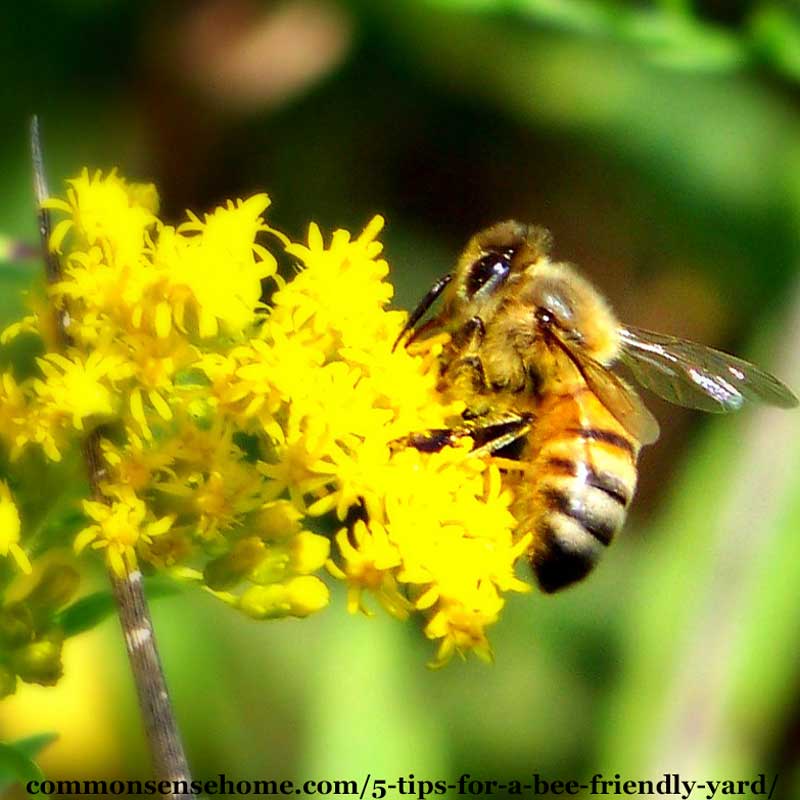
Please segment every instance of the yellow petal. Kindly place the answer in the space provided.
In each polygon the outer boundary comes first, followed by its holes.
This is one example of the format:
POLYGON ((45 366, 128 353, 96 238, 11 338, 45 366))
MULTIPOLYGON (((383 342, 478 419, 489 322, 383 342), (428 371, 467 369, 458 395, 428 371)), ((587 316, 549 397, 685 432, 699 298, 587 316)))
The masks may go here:
POLYGON ((160 394, 156 390, 151 390, 148 395, 151 403, 159 415, 166 421, 170 421, 173 417, 172 411, 170 407, 160 394))
POLYGON ((40 205, 41 209, 52 210, 57 210, 72 214, 73 208, 68 203, 58 198, 52 197, 44 200, 40 205))
POLYGON ((32 570, 30 561, 24 550, 16 543, 12 542, 9 547, 10 554, 15 560, 21 571, 26 574, 30 574, 32 570))
POLYGON ((93 542, 100 532, 99 526, 93 525, 83 529, 77 534, 74 541, 73 546, 76 553, 82 552, 89 543, 93 542))
MULTIPOLYGON (((107 552, 107 557, 108 565, 117 577, 125 578, 128 573, 127 567, 122 555, 117 548, 109 548, 107 552)), ((133 565, 135 568, 135 555, 133 555, 131 550, 132 567, 133 565)))
POLYGON ((145 438, 152 441, 153 436, 148 424, 145 416, 141 391, 138 387, 131 392, 130 399, 130 409, 133 418, 139 425, 145 438))
POLYGON ((48 245, 51 251, 60 254, 62 253, 61 247, 66 235, 73 226, 73 221, 70 219, 66 219, 58 222, 51 234, 48 245))

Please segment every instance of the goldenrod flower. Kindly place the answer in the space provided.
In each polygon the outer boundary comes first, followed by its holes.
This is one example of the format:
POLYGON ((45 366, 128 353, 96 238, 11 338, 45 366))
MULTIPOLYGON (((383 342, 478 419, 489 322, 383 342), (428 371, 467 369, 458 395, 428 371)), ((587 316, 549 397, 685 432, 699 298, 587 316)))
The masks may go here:
POLYGON ((166 295, 174 299, 174 308, 159 303, 160 335, 166 336, 170 328, 172 314, 178 326, 183 327, 187 303, 190 299, 197 316, 200 335, 204 338, 217 335, 219 322, 224 325, 227 333, 239 333, 250 325, 259 306, 262 279, 274 274, 276 264, 274 256, 254 241, 257 233, 267 230, 261 216, 269 204, 267 194, 260 194, 243 201, 232 202, 208 215, 202 221, 194 215, 176 230, 168 228, 161 232, 154 255, 154 265, 162 270, 166 279, 166 295), (224 265, 225 279, 220 281, 221 265, 224 265))
POLYGON ((105 549, 109 566, 118 576, 123 576, 128 572, 137 568, 136 546, 141 542, 150 543, 153 537, 166 533, 174 523, 174 518, 170 516, 146 522, 148 511, 143 501, 138 498, 129 489, 122 489, 117 491, 118 497, 109 503, 90 501, 83 501, 83 510, 96 523, 85 528, 77 534, 74 544, 75 550, 79 553, 88 545, 95 549, 105 549))
POLYGON ((62 221, 54 228, 51 244, 53 251, 60 252, 65 238, 70 231, 74 232, 78 250, 89 249, 98 244, 110 262, 122 265, 134 265, 141 251, 141 244, 144 232, 157 223, 158 197, 152 185, 138 184, 129 185, 114 172, 104 177, 99 170, 90 176, 88 169, 84 169, 79 177, 68 181, 67 201, 52 199, 45 204, 48 208, 65 211, 70 216, 62 221))
MULTIPOLYGON (((0 435, 14 456, 33 443, 56 461, 67 446, 103 424, 101 498, 82 503, 89 523, 74 539, 75 550, 103 549, 110 568, 120 576, 142 563, 182 580, 202 583, 214 596, 251 617, 266 619, 313 614, 329 604, 330 592, 318 573, 323 569, 347 585, 349 611, 371 613, 376 604, 400 619, 422 615, 425 634, 438 645, 434 665, 442 665, 455 653, 491 657, 485 629, 499 618, 506 592, 529 589, 513 572, 529 542, 515 534, 511 488, 491 458, 475 456, 469 439, 432 454, 405 445, 410 434, 452 425, 464 408, 438 393, 439 358, 447 338, 432 338, 409 348, 391 349, 407 315, 386 309, 393 292, 378 236, 384 221, 376 216, 357 237, 338 230, 329 240, 311 223, 306 243, 290 242, 263 221, 270 200, 262 193, 170 227, 156 217, 157 197, 153 187, 129 184, 116 174, 84 173, 69 184, 66 201, 52 199, 47 205, 68 215, 55 228, 51 246, 62 254, 63 278, 49 289, 51 302, 68 323, 69 347, 55 353, 51 314, 41 310, 6 331, 6 337, 37 331, 51 350, 37 360, 38 374, 19 382, 8 372, 0 379, 0 435), (279 278, 269 244, 281 243, 298 268, 290 281, 279 278), (260 301, 263 279, 273 279, 277 287, 268 307, 260 301)), ((15 533, 0 531, 0 544, 17 559, 15 533)))
POLYGON ((119 365, 118 361, 95 351, 84 361, 79 356, 71 360, 57 353, 51 353, 37 360, 44 378, 34 380, 33 386, 44 407, 48 408, 53 416, 62 415, 71 420, 74 427, 81 432, 84 428, 84 421, 91 417, 109 417, 113 412, 113 398, 110 377, 119 365))
POLYGON ((11 556, 21 571, 25 573, 31 573, 31 564, 25 552, 20 546, 21 524, 19 514, 8 486, 4 481, 0 481, 0 556, 4 557, 11 556))

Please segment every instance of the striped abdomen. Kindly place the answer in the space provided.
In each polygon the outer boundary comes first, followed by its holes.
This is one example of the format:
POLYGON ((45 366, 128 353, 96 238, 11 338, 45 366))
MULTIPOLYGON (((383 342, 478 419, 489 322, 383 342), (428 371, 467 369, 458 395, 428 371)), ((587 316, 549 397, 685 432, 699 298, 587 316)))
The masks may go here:
POLYGON ((520 522, 520 532, 534 534, 529 556, 536 580, 545 592, 554 592, 586 577, 622 526, 636 487, 636 461, 640 446, 587 388, 572 395, 555 396, 542 402, 522 458, 530 464, 518 487, 515 514, 520 522))

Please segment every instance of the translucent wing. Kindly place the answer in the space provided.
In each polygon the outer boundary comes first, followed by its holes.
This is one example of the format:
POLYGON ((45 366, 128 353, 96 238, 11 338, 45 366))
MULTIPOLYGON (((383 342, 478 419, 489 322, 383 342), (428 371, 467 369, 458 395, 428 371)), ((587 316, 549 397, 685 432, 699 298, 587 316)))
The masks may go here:
POLYGON ((606 367, 590 358, 577 348, 559 337, 559 341, 583 377, 591 391, 627 432, 643 445, 650 444, 658 439, 660 431, 658 422, 644 404, 634 388, 630 386, 606 367))
POLYGON ((784 408, 798 406, 798 399, 782 382, 749 362, 706 346, 666 335, 630 327, 620 329, 623 362, 628 366, 639 383, 661 397, 678 405, 710 412, 723 413, 737 410, 747 401, 761 402, 784 408))

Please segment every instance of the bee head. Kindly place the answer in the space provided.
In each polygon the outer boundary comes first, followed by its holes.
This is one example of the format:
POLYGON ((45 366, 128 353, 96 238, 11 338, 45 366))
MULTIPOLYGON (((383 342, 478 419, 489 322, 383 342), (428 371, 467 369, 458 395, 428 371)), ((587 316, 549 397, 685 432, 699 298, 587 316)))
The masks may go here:
POLYGON ((499 223, 480 232, 471 238, 459 259, 454 274, 454 286, 451 293, 464 303, 480 305, 494 294, 515 274, 521 272, 534 263, 546 257, 550 248, 550 234, 545 230, 535 226, 520 223, 513 220, 499 223))
POLYGON ((467 320, 490 312, 500 294, 499 290, 530 266, 546 258, 550 247, 550 234, 542 228, 513 221, 499 223, 483 230, 472 237, 459 258, 454 270, 438 280, 423 298, 413 312, 395 344, 409 331, 414 331, 408 341, 412 340, 423 328, 436 324, 437 320, 446 320, 456 328, 467 320), (440 316, 415 331, 415 326, 441 294, 444 298, 444 309, 440 316))
POLYGON ((591 284, 566 264, 550 263, 539 268, 525 288, 523 301, 532 308, 536 326, 546 337, 548 332, 556 335, 559 339, 577 346, 600 363, 607 363, 616 357, 618 346, 618 324, 611 310, 603 298, 591 284))

